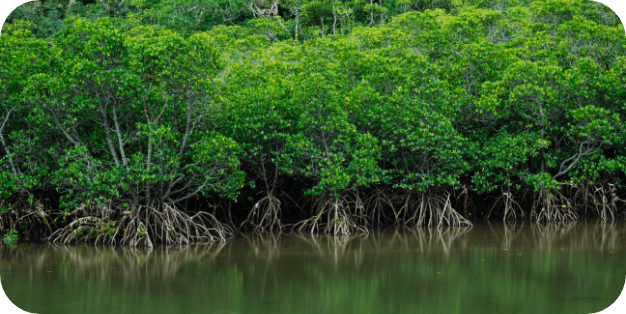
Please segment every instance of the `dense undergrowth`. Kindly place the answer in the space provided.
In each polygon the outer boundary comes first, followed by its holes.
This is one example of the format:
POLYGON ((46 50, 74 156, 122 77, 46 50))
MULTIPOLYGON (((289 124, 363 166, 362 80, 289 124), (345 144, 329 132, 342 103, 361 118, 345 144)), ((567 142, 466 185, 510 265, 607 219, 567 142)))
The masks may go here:
POLYGON ((293 2, 266 2, 281 6, 277 14, 257 15, 264 2, 252 2, 233 25, 215 22, 169 23, 165 1, 143 6, 119 7, 103 4, 100 10, 111 17, 97 17, 95 4, 86 18, 71 14, 55 31, 43 30, 41 16, 29 19, 23 6, 3 28, 0 45, 0 233, 18 229, 21 239, 68 243, 78 241, 136 246, 221 241, 242 230, 320 232, 348 235, 386 226, 469 226, 474 218, 525 219, 542 222, 569 221, 585 218, 616 219, 626 217, 623 183, 626 164, 626 41, 622 24, 608 8, 596 3, 576 0, 516 1, 448 1, 427 9, 416 2, 396 2, 392 9, 360 3, 338 25, 338 9, 350 2, 300 2, 303 16, 293 11, 293 2))

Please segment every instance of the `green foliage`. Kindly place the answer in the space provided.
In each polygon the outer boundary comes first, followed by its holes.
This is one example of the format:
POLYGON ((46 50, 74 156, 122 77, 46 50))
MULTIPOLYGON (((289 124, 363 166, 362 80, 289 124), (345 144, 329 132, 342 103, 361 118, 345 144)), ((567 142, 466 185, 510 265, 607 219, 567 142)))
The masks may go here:
POLYGON ((244 186, 275 196, 287 180, 302 182, 298 187, 305 195, 338 195, 345 190, 386 186, 396 191, 468 188, 477 194, 528 187, 536 191, 559 190, 564 184, 621 183, 626 169, 626 57, 626 39, 623 26, 606 7, 580 0, 504 1, 486 0, 430 1, 278 1, 190 1, 150 0, 133 2, 107 1, 93 5, 48 1, 43 6, 59 5, 44 11, 39 3, 21 7, 3 27, 0 50, 0 202, 34 195, 38 190, 57 190, 64 213, 92 204, 115 204, 129 209, 157 204, 173 205, 198 196, 237 199, 244 186))
POLYGON ((3 243, 8 244, 16 244, 19 240, 19 236, 17 230, 9 230, 3 237, 3 243))
POLYGON ((32 111, 32 105, 24 101, 23 93, 27 86, 30 77, 49 68, 51 53, 47 48, 47 43, 43 40, 35 38, 32 32, 34 26, 31 22, 18 22, 5 25, 0 41, 0 100, 0 143, 1 147, 0 160, 0 201, 5 201, 16 193, 32 195, 32 191, 46 183, 46 177, 51 165, 42 153, 46 147, 42 140, 47 136, 44 130, 37 127, 37 120, 32 111))
POLYGON ((211 38, 203 34, 196 34, 185 39, 170 31, 155 27, 131 26, 106 18, 92 23, 85 19, 68 20, 73 23, 55 36, 59 64, 66 64, 32 78, 30 102, 37 104, 39 119, 51 129, 64 135, 50 152, 59 166, 54 173, 53 182, 63 194, 62 203, 67 209, 81 204, 117 202, 150 203, 155 192, 159 202, 175 203, 201 193, 215 192, 221 196, 234 198, 243 181, 243 174, 238 169, 238 144, 214 131, 203 126, 217 120, 223 113, 215 93, 218 87, 219 55, 211 46, 211 38), (141 196, 137 190, 145 190, 141 196))
POLYGON ((104 234, 110 239, 113 239, 114 236, 117 231, 117 227, 115 225, 115 221, 110 221, 105 225, 104 225, 102 229, 98 230, 97 229, 97 234, 103 233, 104 234))
POLYGON ((147 235, 147 231, 143 228, 138 228, 137 231, 142 237, 146 237, 147 235))

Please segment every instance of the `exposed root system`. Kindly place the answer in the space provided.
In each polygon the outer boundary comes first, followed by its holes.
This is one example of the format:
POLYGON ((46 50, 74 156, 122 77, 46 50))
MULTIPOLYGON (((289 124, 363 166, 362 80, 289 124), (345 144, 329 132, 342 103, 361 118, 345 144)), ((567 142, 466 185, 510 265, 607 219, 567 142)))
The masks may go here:
POLYGON ((506 190, 502 189, 501 192, 502 192, 501 196, 497 198, 492 207, 486 218, 489 218, 494 209, 500 202, 504 206, 504 210, 503 221, 506 221, 508 219, 516 220, 519 214, 520 218, 525 218, 525 213, 522 208, 520 204, 516 201, 514 199, 509 189, 506 190))
POLYGON ((375 193, 366 200, 366 205, 365 205, 368 210, 369 215, 374 221, 374 226, 380 227, 384 225, 384 221, 389 221, 393 219, 391 219, 385 215, 385 208, 391 209, 395 216, 393 220, 396 226, 399 225, 398 215, 399 215, 396 211, 392 201, 388 196, 388 193, 380 189, 376 189, 375 193))
POLYGON ((368 200, 361 196, 360 190, 348 190, 341 194, 343 198, 346 201, 348 208, 352 210, 353 217, 357 225, 364 226, 367 228, 371 225, 370 222, 370 218, 367 214, 369 208, 367 204, 368 200))
POLYGON ((277 198, 272 195, 268 194, 254 205, 247 218, 241 225, 240 228, 244 228, 248 225, 253 225, 253 230, 257 233, 262 233, 265 231, 281 231, 284 227, 281 223, 280 217, 281 203, 277 198))
POLYGON ((45 210, 43 204, 37 200, 30 202, 20 198, 18 201, 0 213, 0 230, 15 230, 20 229, 25 238, 34 239, 42 238, 47 234, 52 233, 54 223, 45 210))
POLYGON ((546 222, 563 221, 572 221, 576 220, 578 216, 572 208, 571 204, 567 198, 557 190, 551 190, 541 189, 534 194, 533 207, 531 213, 531 218, 535 218, 537 222, 546 221, 546 222))
POLYGON ((574 209, 586 218, 590 212, 602 220, 614 220, 620 216, 620 203, 626 203, 626 201, 617 196, 616 185, 609 183, 601 183, 593 184, 580 183, 576 184, 564 184, 565 189, 569 190, 574 209))
POLYGON ((607 183, 605 184, 600 184, 591 186, 592 193, 588 195, 589 199, 593 206, 592 207, 600 219, 605 221, 609 219, 614 220, 618 215, 618 202, 625 202, 625 200, 620 199, 616 194, 616 189, 614 184, 607 183))
MULTIPOLYGON (((223 241, 233 236, 237 228, 231 215, 230 206, 224 212, 228 224, 221 223, 215 216, 215 209, 223 206, 208 204, 214 213, 203 211, 190 213, 173 206, 158 203, 129 210, 117 203, 94 205, 83 205, 53 220, 40 202, 26 202, 22 199, 0 213, 0 231, 18 229, 25 240, 40 238, 52 243, 63 245, 77 242, 150 248, 160 244, 172 246, 208 242, 223 241)), ((308 217, 294 224, 284 224, 281 219, 284 205, 275 195, 268 194, 259 200, 247 214, 247 218, 239 225, 241 230, 251 229, 258 234, 266 232, 281 232, 288 228, 297 232, 324 233, 336 236, 351 236, 357 234, 368 234, 372 229, 393 224, 397 227, 472 227, 472 223, 453 208, 453 201, 459 207, 476 206, 471 204, 470 191, 464 186, 462 193, 453 197, 451 189, 430 187, 426 191, 398 190, 381 188, 332 191, 311 199, 309 212, 297 201, 283 193, 281 199, 290 200, 308 217)), ((625 214, 623 205, 626 201, 618 197, 617 188, 613 183, 593 183, 563 184, 561 189, 540 189, 536 191, 529 185, 516 191, 503 187, 495 196, 486 218, 491 218, 492 214, 506 222, 528 219, 536 223, 548 222, 553 223, 572 222, 588 212, 604 221, 612 221, 625 214)), ((505 247, 510 245, 512 237, 507 239, 505 247)))
POLYGON ((326 192, 314 202, 313 207, 315 211, 313 217, 300 222, 294 225, 293 229, 299 232, 303 230, 310 230, 311 234, 316 230, 335 235, 350 235, 356 233, 368 233, 369 231, 366 225, 358 225, 356 215, 350 212, 349 203, 345 197, 330 197, 326 192))
MULTIPOLYGON (((223 241, 228 237, 232 236, 233 232, 231 228, 220 223, 212 214, 205 212, 198 212, 192 216, 174 207, 167 205, 159 205, 158 208, 142 206, 134 210, 120 212, 116 210, 114 215, 102 214, 76 218, 65 227, 54 232, 47 240, 56 244, 68 244, 74 242, 91 242, 114 245, 119 244, 134 247, 153 247, 155 242, 170 245, 185 245, 204 242, 223 241), (118 220, 111 220, 115 216, 118 220)), ((111 212, 110 206, 99 206, 82 207, 71 213, 87 208, 91 209, 87 213, 95 214, 93 208, 99 208, 103 212, 111 212)))
POLYGON ((465 217, 469 217, 467 216, 472 214, 468 212, 468 208, 472 208, 475 207, 475 206, 470 195, 470 191, 467 187, 466 185, 462 185, 462 191, 457 197, 457 205, 460 198, 463 198, 463 212, 465 217))
POLYGON ((471 222, 462 216, 455 210, 452 207, 450 199, 450 193, 445 191, 440 195, 436 195, 431 192, 414 192, 407 195, 404 203, 400 210, 399 215, 403 211, 410 214, 409 218, 405 220, 405 225, 424 226, 433 226, 440 227, 444 225, 453 226, 472 226, 471 222))

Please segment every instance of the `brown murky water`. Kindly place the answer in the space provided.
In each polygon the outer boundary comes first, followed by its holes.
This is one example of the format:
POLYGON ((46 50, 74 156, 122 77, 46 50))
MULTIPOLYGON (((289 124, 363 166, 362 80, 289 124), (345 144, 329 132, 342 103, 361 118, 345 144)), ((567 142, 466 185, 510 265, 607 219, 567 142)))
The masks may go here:
POLYGON ((160 248, 151 251, 81 245, 65 247, 38 244, 0 245, 0 281, 7 295, 20 308, 33 313, 222 313, 569 313, 594 313, 609 307, 618 297, 624 287, 626 272, 626 222, 615 223, 585 222, 558 225, 479 223, 470 229, 427 229, 375 232, 366 236, 347 238, 318 235, 290 235, 239 236, 229 242, 190 246, 182 249, 160 248))

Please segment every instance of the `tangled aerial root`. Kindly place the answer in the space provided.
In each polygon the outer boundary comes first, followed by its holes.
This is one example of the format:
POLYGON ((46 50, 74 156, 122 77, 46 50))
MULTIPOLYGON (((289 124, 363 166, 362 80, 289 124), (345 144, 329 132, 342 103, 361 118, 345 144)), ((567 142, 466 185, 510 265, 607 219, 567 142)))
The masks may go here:
POLYGON ((353 190, 347 190, 342 192, 341 195, 342 199, 345 201, 346 207, 350 212, 355 224, 355 225, 362 226, 367 229, 371 226, 370 219, 372 216, 368 215, 367 212, 372 210, 369 203, 371 203, 370 199, 366 199, 362 197, 358 189, 353 190))
POLYGON ((166 205, 160 205, 161 210, 140 206, 135 212, 124 212, 122 217, 118 223, 118 231, 123 228, 124 232, 120 243, 124 245, 137 246, 143 242, 147 244, 151 243, 153 239, 161 243, 169 245, 187 245, 191 243, 198 243, 218 241, 225 241, 227 237, 231 237, 234 233, 230 227, 222 224, 211 214, 207 212, 199 212, 191 216, 184 212, 172 206, 166 205))
POLYGON ((383 190, 377 188, 375 193, 366 200, 365 208, 367 208, 369 215, 367 216, 372 218, 370 219, 376 219, 375 223, 379 227, 385 224, 381 218, 381 214, 386 221, 393 221, 396 226, 399 226, 398 214, 396 211, 392 201, 383 190), (385 208, 389 208, 394 213, 395 219, 391 219, 385 215, 385 208))
POLYGON ((269 194, 256 203, 250 212, 246 220, 242 222, 240 228, 245 227, 245 223, 253 224, 255 233, 262 233, 267 230, 271 231, 275 230, 280 231, 285 227, 281 224, 280 217, 281 202, 277 198, 269 194))
POLYGON ((618 216, 618 212, 617 201, 626 202, 626 201, 619 198, 616 194, 616 189, 614 184, 607 183, 605 184, 600 184, 591 186, 592 192, 588 196, 592 203, 596 213, 600 218, 601 220, 605 221, 609 219, 614 220, 618 216))
POLYGON ((501 196, 497 198, 492 207, 488 215, 487 214, 487 219, 489 218, 492 212, 498 203, 502 202, 504 206, 504 210, 503 221, 510 219, 516 220, 517 216, 516 212, 519 212, 520 217, 524 219, 525 215, 526 215, 521 206, 517 201, 515 201, 509 189, 505 190, 502 187, 501 192, 501 196))
MULTIPOLYGON (((618 204, 619 202, 626 203, 626 201, 618 197, 615 185, 607 182, 603 183, 589 184, 584 182, 574 184, 566 183, 562 185, 569 198, 565 198, 559 191, 550 191, 548 197, 553 199, 544 200, 544 196, 536 197, 533 201, 533 210, 540 208, 538 203, 547 203, 549 208, 558 210, 552 212, 553 220, 547 219, 547 221, 574 220, 578 218, 578 213, 587 218, 589 211, 594 214, 603 221, 616 219, 620 214, 618 204), (561 202, 560 207, 558 202, 561 202)), ((540 215, 539 218, 547 218, 540 215)), ((546 209, 546 205, 541 208, 546 209)), ((544 194, 548 192, 543 191, 544 194)))
POLYGON ((531 218, 535 217, 537 222, 545 221, 549 222, 558 221, 573 221, 577 219, 577 214, 572 209, 572 205, 566 197, 557 190, 548 190, 541 188, 538 192, 534 193, 534 199, 531 214, 531 218), (537 213, 538 208, 542 209, 537 213))
POLYGON ((310 218, 295 224, 293 228, 300 232, 305 229, 313 233, 316 229, 325 233, 330 233, 334 235, 350 235, 354 233, 369 233, 367 226, 358 224, 356 215, 350 212, 349 202, 344 196, 336 197, 331 197, 326 193, 317 199, 313 205, 315 211, 314 216, 310 218))
MULTIPOLYGON (((109 218, 114 212, 111 204, 105 205, 88 205, 83 204, 63 217, 63 222, 68 218, 73 219, 68 225, 53 232, 46 240, 55 244, 68 244, 74 242, 89 242, 95 234, 96 237, 100 232, 107 235, 106 230, 110 232, 109 228, 112 227, 108 222, 109 218)), ((97 241, 100 237, 95 240, 97 241)))
POLYGON ((52 233, 52 226, 54 226, 54 221, 50 218, 48 213, 44 210, 44 205, 40 202, 36 200, 30 202, 20 198, 7 209, 0 213, 0 230, 16 230, 20 225, 23 229, 23 234, 26 238, 35 239, 42 237, 48 232, 52 233))
POLYGON ((474 208, 476 207, 471 197, 470 196, 470 191, 465 184, 461 186, 462 191, 457 197, 457 205, 460 198, 463 197, 463 211, 465 216, 467 216, 469 212, 468 213, 468 208, 474 208))
POLYGON ((412 213, 411 218, 406 219, 404 224, 408 225, 412 224, 416 226, 435 226, 440 227, 444 225, 453 226, 466 226, 471 227, 472 223, 457 212, 452 207, 450 199, 450 194, 447 190, 440 195, 436 195, 431 192, 414 192, 410 193, 405 197, 405 201, 398 214, 405 213, 405 219, 407 213, 412 213))
POLYGON ((152 248, 156 242, 169 245, 187 245, 193 243, 223 241, 234 234, 231 228, 220 223, 212 214, 205 212, 199 212, 191 216, 175 207, 163 204, 156 207, 139 206, 136 210, 128 211, 111 210, 111 204, 98 206, 83 206, 71 213, 87 209, 91 216, 76 218, 65 227, 54 232, 47 240, 56 244, 68 244, 74 242, 91 242, 114 245, 119 244, 134 247, 145 247, 152 248), (95 209, 99 209, 100 213, 95 216, 95 209), (111 220, 114 216, 118 220, 111 220))

